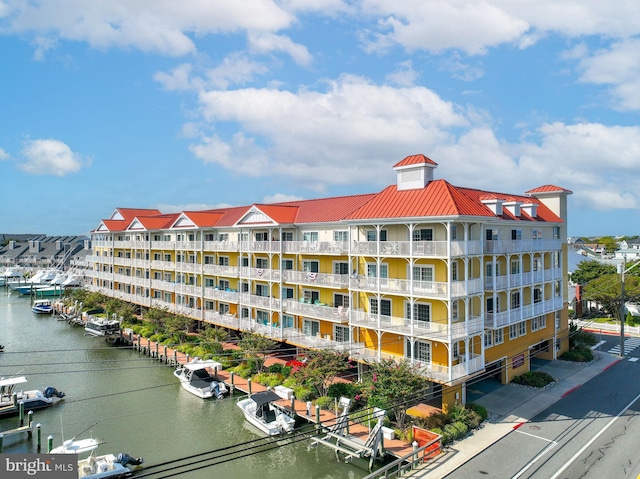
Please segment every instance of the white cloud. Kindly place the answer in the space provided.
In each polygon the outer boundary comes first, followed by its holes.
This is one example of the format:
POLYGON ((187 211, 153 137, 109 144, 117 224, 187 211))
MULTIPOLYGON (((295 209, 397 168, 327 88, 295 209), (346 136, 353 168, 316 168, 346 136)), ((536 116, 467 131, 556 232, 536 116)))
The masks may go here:
POLYGON ((5 4, 4 30, 19 33, 34 33, 41 37, 86 42, 96 48, 133 48, 148 52, 156 52, 167 55, 183 55, 194 52, 196 47, 189 35, 202 35, 243 31, 276 31, 289 27, 295 18, 271 0, 244 0, 240 2, 231 2, 224 0, 185 0, 178 2, 171 0, 93 0, 89 2, 82 0, 66 0, 62 6, 59 2, 24 2, 15 0, 5 4))
POLYGON ((178 65, 169 72, 157 72, 153 75, 153 79, 162 85, 166 91, 184 91, 201 88, 203 84, 202 79, 192 78, 193 65, 186 63, 178 65))
POLYGON ((278 203, 302 200, 303 198, 294 195, 290 195, 282 193, 277 193, 272 195, 263 197, 263 202, 269 204, 274 203, 278 203))
POLYGON ((471 65, 469 61, 463 61, 458 53, 454 53, 448 57, 442 59, 439 64, 439 69, 442 71, 447 71, 451 73, 454 78, 465 81, 472 81, 476 80, 484 75, 484 70, 481 65, 477 66, 471 65))
POLYGON ((225 89, 232 85, 240 85, 248 83, 254 80, 256 76, 266 73, 268 70, 266 66, 260 63, 251 60, 244 55, 239 53, 234 53, 225 58, 221 64, 211 69, 206 72, 207 84, 215 88, 225 89))
POLYGON ((387 75, 386 78, 388 82, 396 85, 405 87, 414 85, 418 76, 418 74, 413 68, 412 62, 409 60, 399 64, 398 69, 394 72, 387 75))
POLYGON ((271 33, 253 33, 249 35, 249 44, 252 51, 263 53, 268 53, 276 51, 282 51, 290 55, 297 65, 308 66, 312 61, 312 57, 305 46, 293 42, 289 37, 282 35, 278 35, 271 33))
POLYGON ((0 161, 6 160, 10 158, 10 156, 4 149, 0 148, 0 161))
POLYGON ((442 100, 432 91, 423 87, 396 88, 374 85, 360 77, 344 76, 337 81, 329 82, 326 92, 303 90, 296 93, 271 89, 245 89, 226 91, 208 91, 199 95, 204 121, 238 123, 243 132, 228 142, 218 136, 204 137, 202 143, 191 146, 196 156, 204 161, 218 163, 229 169, 243 174, 287 177, 319 191, 327 184, 369 183, 380 184, 387 181, 393 174, 388 165, 388 158, 431 150, 438 143, 451 141, 448 129, 467 125, 467 119, 450 103, 442 100))
POLYGON ((84 160, 79 154, 75 153, 64 143, 58 140, 50 139, 40 139, 38 140, 29 140, 22 151, 22 159, 18 164, 19 168, 30 174, 39 175, 43 175, 64 176, 68 174, 78 172, 81 168, 89 165, 90 161, 84 160))
POLYGON ((640 110, 640 39, 635 38, 616 42, 606 49, 599 50, 589 56, 583 55, 578 67, 581 72, 580 81, 593 84, 610 85, 610 93, 613 98, 615 108, 623 110, 640 110))

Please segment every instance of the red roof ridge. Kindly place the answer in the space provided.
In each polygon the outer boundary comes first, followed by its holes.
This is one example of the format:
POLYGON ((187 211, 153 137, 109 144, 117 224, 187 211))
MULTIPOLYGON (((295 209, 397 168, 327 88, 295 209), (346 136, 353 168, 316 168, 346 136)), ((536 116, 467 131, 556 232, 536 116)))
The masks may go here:
POLYGON ((417 154, 415 155, 411 155, 406 157, 402 160, 395 164, 393 167, 394 168, 413 165, 426 164, 437 166, 437 163, 427 157, 423 154, 417 154))
POLYGON ((542 193, 550 193, 555 192, 567 194, 574 194, 571 190, 554 185, 548 184, 526 191, 525 194, 542 193))

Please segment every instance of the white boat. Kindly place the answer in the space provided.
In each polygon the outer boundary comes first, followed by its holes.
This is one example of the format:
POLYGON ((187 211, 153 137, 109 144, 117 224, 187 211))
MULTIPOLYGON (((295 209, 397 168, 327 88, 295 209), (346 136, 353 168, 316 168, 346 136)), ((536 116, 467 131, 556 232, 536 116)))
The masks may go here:
POLYGON ((121 327, 120 326, 120 321, 115 319, 111 319, 89 315, 85 324, 85 330, 88 335, 95 336, 103 336, 103 337, 116 335, 120 334, 121 327))
POLYGON ((115 454, 96 455, 92 452, 87 458, 78 460, 78 477, 82 479, 122 478, 131 476, 135 467, 143 464, 144 460, 142 457, 134 458, 124 453, 115 454))
POLYGON ((174 375, 179 379, 182 387, 189 392, 204 399, 214 397, 220 399, 229 391, 224 382, 216 380, 215 371, 219 370, 223 369, 222 364, 212 360, 201 360, 195 357, 193 360, 179 367, 174 371, 174 375), (209 371, 210 369, 214 371, 214 376, 209 371))
POLYGON ((35 410, 45 408, 54 404, 57 400, 65 397, 65 393, 62 392, 53 387, 48 387, 43 390, 16 391, 16 386, 26 383, 27 379, 23 376, 9 378, 0 378, 0 418, 19 414, 21 402, 24 406, 24 411, 35 410))
POLYGON ((41 299, 39 300, 35 300, 32 305, 32 312, 39 314, 52 314, 53 310, 53 306, 51 300, 47 299, 41 299))
POLYGON ((94 452, 102 442, 94 438, 90 438, 77 440, 74 438, 63 442, 63 445, 52 449, 50 454, 81 454, 89 452, 89 456, 83 459, 78 459, 78 477, 87 479, 116 478, 128 477, 132 475, 133 470, 130 466, 138 466, 144 463, 144 458, 134 458, 125 453, 98 455, 94 452))
POLYGON ((61 271, 54 269, 48 270, 38 270, 32 277, 21 282, 17 282, 9 284, 10 288, 22 294, 27 295, 31 294, 31 292, 43 287, 47 287, 50 286, 51 282, 61 271))
POLYGON ((247 421, 268 435, 276 435, 293 431, 295 424, 295 419, 274 403, 283 399, 280 396, 271 390, 267 391, 256 393, 244 399, 238 401, 237 405, 243 412, 247 421))

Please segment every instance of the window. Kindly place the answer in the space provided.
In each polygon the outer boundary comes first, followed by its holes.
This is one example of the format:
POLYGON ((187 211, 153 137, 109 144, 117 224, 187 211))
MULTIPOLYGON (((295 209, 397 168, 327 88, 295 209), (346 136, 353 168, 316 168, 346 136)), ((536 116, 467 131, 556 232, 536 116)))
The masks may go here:
POLYGON ((303 297, 305 301, 312 304, 316 302, 314 301, 319 301, 319 292, 317 291, 305 290, 303 292, 303 297))
POLYGON ((319 262, 316 260, 303 260, 303 271, 306 272, 311 272, 315 273, 319 272, 319 262))
MULTIPOLYGON (((430 320, 430 313, 431 305, 427 303, 414 303, 413 308, 413 319, 418 321, 429 322, 430 320)), ((411 319, 411 306, 408 301, 405 305, 405 319, 411 319)))
POLYGON ((247 257, 242 257, 241 260, 241 266, 244 267, 248 267, 249 265, 249 258, 247 257))
POLYGON ((244 307, 242 308, 241 309, 241 318, 245 319, 248 318, 249 318, 249 308, 244 307))
POLYGON ((290 287, 282 287, 282 298, 285 299, 290 299, 294 298, 294 289, 290 287))
POLYGON ((282 262, 282 266, 283 270, 293 270, 293 260, 289 259, 283 259, 282 262))
POLYGON ((452 355, 453 359, 457 359, 459 356, 459 344, 458 342, 454 342, 452 345, 452 355))
POLYGON ((162 260, 161 259, 161 254, 159 253, 154 253, 153 258, 153 260, 158 261, 162 260))
POLYGON ((433 289, 433 276, 434 270, 433 266, 429 265, 427 266, 413 266, 412 271, 412 278, 414 282, 415 287, 423 289, 433 289))
POLYGON ((294 326, 294 317, 289 315, 283 315, 282 318, 282 327, 285 328, 293 328, 294 326))
POLYGON ((219 280, 219 288, 224 291, 230 289, 230 282, 227 280, 219 280))
POLYGON ((256 258, 256 268, 262 269, 266 269, 270 267, 269 266, 268 259, 264 258, 256 258))
POLYGON ((553 239, 560 239, 560 227, 558 226, 554 226, 553 229, 553 239))
POLYGON ((219 307, 218 312, 223 315, 226 314, 228 314, 230 310, 229 304, 227 303, 219 303, 219 307))
POLYGON ((512 229, 511 232, 511 239, 514 240, 521 240, 522 238, 522 230, 520 229, 512 229))
POLYGON ((259 232, 255 233, 255 241, 268 241, 268 233, 266 232, 259 232))
POLYGON ((229 261, 230 261, 228 256, 222 256, 218 257, 218 265, 223 266, 229 266, 229 261))
POLYGON ((215 286, 215 280, 212 278, 205 278, 205 287, 212 288, 216 287, 215 286))
POLYGON ((560 253, 556 251, 557 252, 553 252, 553 264, 555 268, 560 268, 560 253))
POLYGON ((155 289, 153 297, 155 299, 161 299, 162 297, 162 292, 155 289))
POLYGON ((415 241, 433 241, 433 229, 431 228, 424 228, 422 229, 417 229, 413 230, 412 236, 412 240, 415 241))
POLYGON ((487 229, 486 232, 486 240, 498 240, 499 238, 499 233, 497 229, 487 229))
POLYGON ((293 232, 282 232, 282 241, 293 241, 293 232))
POLYGON ((407 339, 405 343, 405 356, 409 358, 413 358, 414 360, 427 363, 431 363, 431 343, 417 340, 413 343, 413 348, 409 339, 407 339))
POLYGON ((539 287, 535 287, 533 291, 534 295, 534 303, 538 303, 542 301, 542 289, 539 287))
POLYGON ((504 341, 504 335, 503 328, 502 330, 501 328, 494 331, 494 343, 495 345, 502 344, 504 341))
POLYGON ((218 235, 219 241, 229 241, 229 234, 227 233, 221 233, 218 235))
POLYGON ((344 242, 348 241, 348 231, 334 231, 333 233, 333 237, 334 241, 339 242, 344 242))
POLYGON ((348 308, 350 303, 349 299, 349 295, 337 293, 334 293, 334 307, 344 306, 342 307, 347 308, 348 308))
POLYGON ((455 225, 451 225, 450 230, 450 236, 451 240, 457 240, 457 225, 453 224, 455 225))
POLYGON ((259 296, 264 297, 268 297, 269 295, 269 289, 268 285, 256 284, 255 287, 256 295, 259 296))
POLYGON ((541 258, 537 257, 533 259, 533 271, 541 271, 542 269, 542 262, 541 258))
POLYGON ((519 290, 511 293, 511 309, 516 309, 520 307, 520 294, 519 290))
POLYGON ((319 323, 320 322, 307 319, 303 319, 303 334, 309 336, 315 336, 319 333, 320 329, 319 327, 319 323))
POLYGON ((484 346, 485 348, 489 348, 492 347, 493 343, 493 332, 489 330, 490 331, 485 331, 484 338, 484 346))
POLYGON ((210 242, 215 240, 215 234, 211 233, 205 233, 204 236, 204 240, 210 242))
POLYGON ((494 302, 494 298, 492 297, 488 297, 486 303, 486 310, 489 314, 494 312, 494 305, 495 307, 495 312, 499 312, 499 299, 497 296, 495 299, 495 305, 494 302))
POLYGON ((511 324, 509 328, 509 334, 510 340, 516 339, 518 336, 518 325, 516 324, 511 324))
POLYGON ((377 298, 371 297, 370 300, 370 314, 379 314, 383 316, 391 316, 391 301, 384 299, 377 300, 377 298))
POLYGON ((518 332, 519 336, 523 336, 527 334, 527 322, 525 321, 521 321, 523 322, 518 323, 518 332))
POLYGON ((543 315, 538 318, 538 328, 541 329, 545 329, 546 327, 546 316, 543 315))
POLYGON ((454 300, 453 300, 451 304, 452 315, 452 319, 455 320, 459 319, 458 306, 458 301, 454 300))
POLYGON ((452 281, 457 281, 458 279, 458 265, 456 260, 452 261, 451 266, 452 281))
POLYGON ((154 234, 152 238, 153 238, 153 241, 161 241, 162 239, 162 235, 158 234, 154 234))
POLYGON ((211 265, 215 264, 215 257, 211 255, 205 255, 204 258, 204 264, 207 265, 211 265))
POLYGON ((164 273, 164 281, 169 282, 173 282, 172 275, 172 273, 164 273))
POLYGON ((346 343, 344 342, 349 342, 350 337, 349 330, 349 326, 334 325, 334 340, 337 342, 346 343))
POLYGON ((170 303, 172 301, 172 297, 171 293, 167 292, 165 292, 164 295, 164 301, 170 303))
POLYGON ((317 242, 318 240, 318 232, 304 232, 303 235, 303 241, 312 241, 317 242))
POLYGON ((340 274, 342 275, 349 274, 349 263, 347 262, 334 262, 333 265, 333 273, 336 274, 340 274))
POLYGON ((164 257, 164 261, 169 262, 171 262, 172 261, 171 254, 165 254, 164 257))
POLYGON ((511 261, 511 273, 512 275, 516 275, 520 273, 520 261, 519 259, 515 259, 511 261))
POLYGON ((534 228, 532 231, 532 238, 535 239, 541 239, 543 238, 541 230, 537 229, 534 228))
POLYGON ((539 318, 537 317, 533 317, 531 320, 531 331, 533 332, 538 330, 539 328, 539 318))
POLYGON ((267 324, 270 320, 268 311, 260 310, 256 310, 256 320, 258 323, 267 324))
MULTIPOLYGON (((376 230, 368 230, 366 233, 367 241, 376 241, 378 236, 376 230)), ((380 235, 379 233, 380 239, 379 237, 380 241, 387 241, 387 231, 385 230, 380 230, 380 235)))

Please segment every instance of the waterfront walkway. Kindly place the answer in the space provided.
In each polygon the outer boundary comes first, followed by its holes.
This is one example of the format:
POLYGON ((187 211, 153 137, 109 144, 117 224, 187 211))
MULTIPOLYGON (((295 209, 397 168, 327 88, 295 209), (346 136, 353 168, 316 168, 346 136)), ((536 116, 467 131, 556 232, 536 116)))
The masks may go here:
MULTIPOLYGON (((323 429, 329 429, 336 424, 337 418, 335 412, 313 406, 309 412, 307 408, 307 402, 294 399, 290 400, 283 399, 278 402, 278 406, 289 411, 293 415, 307 422, 317 424, 319 415, 319 422, 323 429)), ((133 342, 134 347, 143 353, 174 366, 185 363, 193 359, 187 355, 171 348, 159 344, 148 339, 131 334, 127 338, 133 342)), ((232 375, 228 370, 217 371, 217 377, 227 385, 231 392, 240 391, 245 394, 266 391, 267 387, 243 378, 238 375, 232 375)), ((385 452, 396 457, 403 457, 413 452, 413 446, 405 441, 387 438, 382 441, 385 452)), ((351 420, 348 425, 348 429, 350 436, 364 443, 368 437, 375 423, 371 421, 371 426, 351 420)), ((284 364, 285 360, 273 354, 266 358, 265 367, 278 362, 284 364)), ((236 344, 223 342, 225 349, 237 348, 236 344)))

